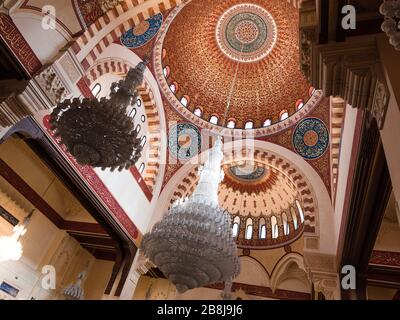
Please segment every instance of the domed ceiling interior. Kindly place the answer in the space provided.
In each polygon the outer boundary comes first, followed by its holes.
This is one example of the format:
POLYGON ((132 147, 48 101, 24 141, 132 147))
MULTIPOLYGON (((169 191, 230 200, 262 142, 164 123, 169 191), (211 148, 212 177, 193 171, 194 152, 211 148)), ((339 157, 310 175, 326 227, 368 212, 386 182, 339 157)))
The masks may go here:
MULTIPOLYGON (((297 240, 304 230, 304 218, 302 198, 296 185, 288 173, 293 169, 288 167, 286 172, 272 161, 246 158, 236 161, 234 156, 223 164, 224 178, 219 187, 218 194, 220 206, 231 214, 233 224, 237 223, 236 237, 238 245, 244 248, 263 249, 279 247, 297 240), (251 225, 251 231, 248 230, 251 225)), ((188 174, 188 176, 176 187, 170 202, 171 204, 178 200, 190 196, 196 188, 198 181, 198 166, 188 174)))
MULTIPOLYGON (((171 194, 169 200, 173 202, 191 195, 197 183, 199 168, 194 168, 176 185, 169 184, 186 163, 190 164, 211 146, 211 142, 216 135, 224 137, 225 145, 232 140, 253 139, 278 145, 300 156, 316 170, 330 191, 329 161, 330 129, 329 100, 323 97, 322 91, 310 87, 300 69, 299 44, 299 12, 290 1, 280 0, 228 0, 224 1, 204 0, 191 0, 152 16, 121 35, 117 43, 132 51, 142 59, 153 51, 152 63, 148 65, 159 86, 166 123, 167 147, 167 161, 160 189, 171 194)), ((223 171, 226 175, 219 188, 219 204, 230 213, 233 221, 240 220, 237 238, 239 246, 250 248, 266 249, 284 246, 297 240, 305 232, 314 232, 317 222, 314 216, 315 206, 312 191, 294 165, 285 169, 293 159, 281 159, 279 154, 269 156, 267 146, 257 151, 263 157, 229 157, 224 159, 223 171), (253 227, 252 237, 248 238, 246 234, 249 224, 253 227), (262 225, 266 227, 265 235, 261 238, 262 225), (278 230, 274 232, 273 219, 278 230), (281 162, 272 159, 276 156, 281 162)), ((162 136, 148 140, 162 143, 162 136)), ((160 126, 159 120, 151 120, 151 125, 160 126)), ((159 154, 154 146, 152 154, 159 154)))
POLYGON ((163 43, 163 61, 164 74, 170 87, 162 90, 172 90, 178 100, 191 111, 208 122, 214 116, 215 125, 249 129, 262 127, 270 124, 284 120, 286 110, 289 116, 297 111, 310 97, 310 87, 299 68, 298 11, 286 1, 276 0, 263 1, 253 0, 245 2, 237 0, 218 1, 212 0, 192 0, 182 8, 169 24, 163 43), (224 117, 228 98, 234 79, 237 67, 237 77, 228 114, 224 117), (248 122, 252 122, 251 126, 245 127, 248 122))

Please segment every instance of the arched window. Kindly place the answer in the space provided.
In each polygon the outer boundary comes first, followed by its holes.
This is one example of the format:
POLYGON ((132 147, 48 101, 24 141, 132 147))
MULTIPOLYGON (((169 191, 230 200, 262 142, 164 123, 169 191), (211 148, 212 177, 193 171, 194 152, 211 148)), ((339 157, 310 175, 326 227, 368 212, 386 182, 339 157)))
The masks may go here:
POLYGON ((277 220, 275 216, 272 216, 271 219, 271 227, 272 235, 272 239, 277 239, 279 236, 279 232, 278 227, 277 220))
POLYGON ((233 236, 235 238, 237 237, 239 233, 240 221, 240 217, 236 216, 238 217, 235 217, 232 230, 233 236))
POLYGON ((254 124, 253 123, 252 121, 248 121, 245 125, 245 129, 253 129, 254 124))
POLYGON ((289 115, 287 110, 283 110, 280 114, 280 121, 282 121, 288 118, 289 116, 289 115))
POLYGON ((294 229, 297 230, 298 228, 298 221, 296 213, 294 208, 292 206, 290 209, 293 221, 294 229))
POLYGON ((301 206, 298 200, 296 200, 296 204, 300 217, 301 223, 304 223, 304 214, 301 206))
POLYGON ((284 235, 289 235, 290 231, 289 225, 288 223, 288 219, 286 213, 283 213, 282 216, 283 227, 284 231, 284 235))
POLYGON ((136 103, 137 107, 141 107, 142 105, 142 100, 139 98, 138 98, 136 103))
POLYGON ((235 121, 234 120, 230 120, 229 122, 228 120, 227 127, 227 128, 234 129, 236 125, 235 121))
POLYGON ((263 126, 266 127, 270 126, 272 123, 271 118, 270 120, 269 118, 265 120, 263 126))
POLYGON ((200 108, 196 108, 194 111, 194 114, 199 117, 203 116, 202 115, 202 110, 200 108))
POLYGON ((262 239, 266 239, 266 225, 264 217, 263 219, 262 217, 259 221, 259 238, 262 239))
POLYGON ((218 124, 218 117, 216 116, 211 116, 209 122, 213 124, 218 124))
POLYGON ((297 111, 303 108, 304 107, 304 103, 302 99, 299 99, 296 103, 296 109, 297 111))
POLYGON ((253 222, 251 218, 248 218, 246 224, 246 228, 245 239, 249 240, 252 239, 253 233, 253 222))
POLYGON ((188 106, 189 102, 188 98, 185 96, 183 97, 182 97, 180 101, 183 106, 186 107, 188 106))
POLYGON ((141 140, 141 144, 139 144, 143 147, 144 147, 147 141, 147 137, 145 136, 143 136, 141 140))
POLYGON ((170 73, 170 68, 167 66, 163 68, 163 73, 165 78, 169 78, 168 77, 170 73))
POLYGON ((97 85, 96 83, 92 90, 92 93, 94 97, 97 97, 101 91, 101 86, 98 82, 97 85))
POLYGON ((174 83, 170 85, 170 89, 174 94, 176 92, 176 88, 177 89, 175 84, 174 83))
POLYGON ((129 117, 134 118, 136 116, 137 112, 136 108, 133 108, 130 113, 129 116, 129 117))
POLYGON ((141 121, 144 123, 146 120, 146 116, 144 115, 141 116, 141 121))
POLYGON ((143 174, 145 168, 145 164, 143 163, 142 162, 139 168, 139 173, 142 174, 143 174))
POLYGON ((138 134, 141 130, 141 127, 139 123, 136 127, 136 129, 135 129, 138 134))

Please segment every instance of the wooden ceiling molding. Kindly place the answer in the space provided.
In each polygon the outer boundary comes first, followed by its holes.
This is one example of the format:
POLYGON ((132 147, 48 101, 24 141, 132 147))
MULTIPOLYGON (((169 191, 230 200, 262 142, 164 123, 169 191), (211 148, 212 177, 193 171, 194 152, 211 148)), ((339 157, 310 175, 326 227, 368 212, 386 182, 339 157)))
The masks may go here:
POLYGON ((355 144, 354 149, 356 153, 354 173, 348 184, 349 196, 348 207, 345 207, 342 221, 343 239, 343 243, 338 245, 344 249, 339 257, 341 261, 341 266, 350 265, 355 266, 357 273, 357 290, 342 290, 342 299, 366 299, 366 287, 368 279, 368 273, 373 271, 368 270, 371 256, 380 227, 392 189, 392 185, 388 168, 377 123, 369 112, 363 112, 359 145, 355 144))

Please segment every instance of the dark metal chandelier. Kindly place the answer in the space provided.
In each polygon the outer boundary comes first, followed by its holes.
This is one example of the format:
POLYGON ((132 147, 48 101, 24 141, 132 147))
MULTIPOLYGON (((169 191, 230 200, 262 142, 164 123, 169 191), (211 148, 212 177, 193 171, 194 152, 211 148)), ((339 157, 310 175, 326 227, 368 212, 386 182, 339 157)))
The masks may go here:
POLYGON ((135 164, 141 156, 142 146, 132 119, 129 115, 128 109, 136 103, 138 95, 136 90, 143 82, 146 62, 141 62, 134 68, 130 69, 125 79, 112 83, 109 99, 104 97, 99 100, 95 98, 85 98, 81 101, 79 98, 67 99, 60 103, 53 111, 50 119, 51 129, 55 131, 55 136, 60 137, 60 141, 75 158, 79 164, 103 168, 110 168, 113 172, 117 167, 119 171, 129 168, 135 164))
MULTIPOLYGON (((155 224, 151 232, 145 235, 142 241, 141 248, 147 256, 176 287, 179 293, 183 293, 188 290, 216 283, 225 282, 227 290, 230 291, 231 282, 240 273, 240 266, 237 254, 237 247, 232 232, 230 215, 218 205, 218 187, 224 175, 221 169, 221 163, 223 158, 221 137, 219 137, 214 146, 209 152, 209 158, 201 170, 199 184, 191 197, 185 200, 181 199, 178 203, 174 204, 161 221, 155 224)), ((223 297, 230 297, 227 291, 223 297)))

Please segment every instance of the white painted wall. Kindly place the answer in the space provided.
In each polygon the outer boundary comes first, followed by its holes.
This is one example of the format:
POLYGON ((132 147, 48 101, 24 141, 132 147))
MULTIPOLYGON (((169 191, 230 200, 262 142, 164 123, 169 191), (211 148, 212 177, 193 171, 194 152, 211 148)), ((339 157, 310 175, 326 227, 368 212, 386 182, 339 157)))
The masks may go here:
POLYGON ((17 12, 11 15, 11 16, 15 24, 22 34, 42 64, 46 64, 56 56, 60 49, 64 47, 70 39, 70 36, 59 26, 54 30, 46 30, 42 28, 42 16, 28 12, 17 12))
POLYGON ((353 142, 354 138, 356 121, 357 119, 358 109, 353 108, 349 105, 347 105, 345 112, 344 122, 342 132, 341 142, 340 149, 340 157, 338 169, 338 176, 336 198, 334 213, 335 228, 334 230, 335 234, 335 238, 338 239, 340 235, 340 229, 342 221, 343 213, 344 208, 347 189, 348 178, 351 160, 351 156, 353 148, 353 142))
POLYGON ((392 182, 393 190, 397 204, 397 212, 400 224, 400 214, 399 210, 400 198, 400 145, 399 141, 400 133, 400 76, 398 64, 400 60, 400 51, 396 51, 393 46, 390 45, 386 35, 384 34, 377 37, 380 57, 384 71, 384 75, 387 83, 390 94, 390 98, 386 117, 383 129, 381 132, 381 136, 384 149, 389 170, 392 182))
POLYGON ((97 174, 117 201, 137 227, 143 234, 147 229, 147 227, 150 222, 156 201, 154 200, 150 203, 142 190, 130 171, 126 170, 120 172, 116 171, 112 172, 108 170, 103 171, 100 169, 95 169, 96 174, 97 174))

